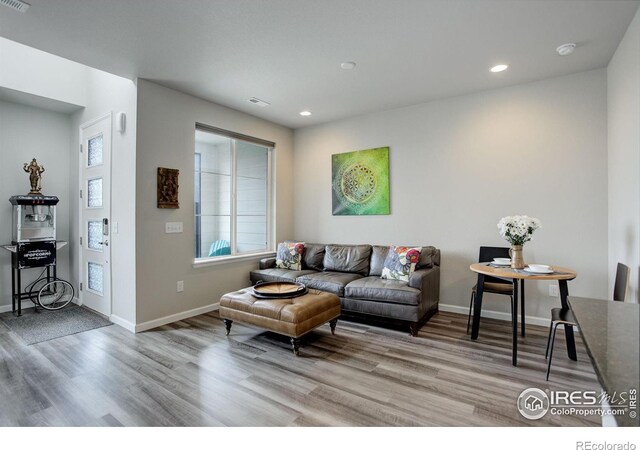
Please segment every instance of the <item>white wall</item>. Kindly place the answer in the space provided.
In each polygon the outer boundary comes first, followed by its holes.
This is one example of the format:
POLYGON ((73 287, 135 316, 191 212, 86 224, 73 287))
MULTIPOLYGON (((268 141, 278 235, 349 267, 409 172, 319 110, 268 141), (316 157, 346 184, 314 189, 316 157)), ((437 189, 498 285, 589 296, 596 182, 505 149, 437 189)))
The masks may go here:
MULTIPOLYGON (((294 183, 295 239, 315 242, 432 245, 442 249, 441 303, 467 308, 474 277, 467 267, 477 259, 479 245, 506 246, 496 227, 498 220, 505 215, 526 214, 539 218, 544 226, 524 248, 525 261, 560 265, 576 269, 579 275, 569 286, 570 294, 597 297, 607 296, 607 130, 606 71, 601 69, 523 85, 457 97, 296 130, 294 136, 294 183), (390 146, 391 216, 331 216, 331 154, 383 146, 390 146)), ((559 300, 548 297, 548 282, 528 283, 527 296, 527 315, 548 318, 550 307, 559 305, 559 300)), ((508 302, 496 297, 488 299, 485 309, 509 312, 508 302)))
POLYGON ((276 146, 274 157, 276 180, 276 236, 280 241, 293 235, 292 208, 292 132, 287 128, 166 88, 145 80, 138 80, 137 175, 136 201, 137 205, 136 268, 138 282, 136 321, 140 324, 216 304, 224 293, 249 285, 249 271, 256 267, 256 261, 240 261, 196 269, 192 267, 194 256, 194 162, 195 126, 197 122, 275 142, 276 146), (180 208, 173 210, 156 208, 156 173, 158 166, 180 169, 180 208), (171 221, 184 222, 184 232, 180 234, 164 234, 164 223, 171 221), (176 293, 176 283, 180 280, 184 281, 184 293, 176 293))
POLYGON ((84 106, 86 101, 86 91, 85 78, 88 67, 71 61, 0 37, 0 86, 17 91, 26 93, 75 105, 84 106))
MULTIPOLYGON (((79 168, 79 128, 81 124, 111 112, 125 112, 128 118, 126 133, 121 134, 114 131, 112 142, 112 223, 118 222, 119 233, 111 236, 112 292, 112 312, 116 321, 133 329, 135 322, 135 223, 136 107, 137 94, 134 82, 5 39, 0 38, 0 92, 25 102, 46 105, 50 108, 74 112, 70 117, 65 115, 67 138, 64 155, 58 155, 56 150, 56 161, 48 164, 60 174, 60 182, 64 182, 64 200, 59 194, 61 207, 58 217, 65 224, 60 238, 69 240, 70 245, 61 252, 69 258, 62 273, 78 288, 79 234, 78 212, 79 188, 78 182, 79 168)), ((25 130, 27 119, 6 128, 25 134, 22 138, 25 142, 36 142, 40 152, 49 156, 45 135, 25 130)), ((24 147, 9 149, 21 161, 32 153, 24 147)), ((3 172, 14 175, 14 171, 2 164, 3 172)), ((8 182, 14 178, 5 178, 3 173, 2 182, 8 182)), ((47 168, 45 179, 53 170, 47 168)), ((3 123, 2 139, 6 139, 3 123)))
MULTIPOLYGON (((23 171, 23 164, 35 157, 45 168, 42 181, 42 190, 44 194, 57 196, 60 200, 57 210, 57 239, 62 240, 69 240, 70 235, 69 218, 70 201, 69 188, 69 151, 71 139, 71 119, 69 115, 33 107, 0 101, 0 169, 2 173, 0 177, 0 244, 10 244, 12 237, 12 207, 8 200, 12 195, 27 194, 30 189, 28 174, 23 171)), ((1 248, 0 253, 0 312, 11 310, 11 262, 9 253, 1 248)), ((58 274, 61 278, 69 279, 69 247, 58 250, 58 274)), ((39 274, 42 269, 23 270, 23 288, 39 274)), ((23 306, 28 306, 26 301, 23 306)))
POLYGON ((116 132, 114 123, 112 136, 111 169, 112 178, 111 187, 111 213, 112 233, 110 238, 112 281, 112 320, 133 330, 136 319, 135 303, 136 299, 135 254, 136 238, 136 224, 135 220, 136 202, 135 194, 136 184, 136 114, 137 90, 134 82, 99 70, 87 68, 86 87, 86 107, 73 115, 69 182, 74 194, 71 204, 71 234, 76 238, 72 241, 71 256, 71 270, 74 286, 79 286, 79 216, 78 189, 79 163, 79 126, 112 111, 114 120, 117 112, 125 112, 127 119, 125 133, 116 132), (112 231, 117 223, 118 233, 112 231))
POLYGON ((640 10, 630 25, 607 69, 608 84, 608 170, 609 232, 609 293, 613 292, 616 263, 621 262, 631 267, 630 285, 627 294, 627 301, 638 302, 640 297, 639 283, 640 261, 640 10))

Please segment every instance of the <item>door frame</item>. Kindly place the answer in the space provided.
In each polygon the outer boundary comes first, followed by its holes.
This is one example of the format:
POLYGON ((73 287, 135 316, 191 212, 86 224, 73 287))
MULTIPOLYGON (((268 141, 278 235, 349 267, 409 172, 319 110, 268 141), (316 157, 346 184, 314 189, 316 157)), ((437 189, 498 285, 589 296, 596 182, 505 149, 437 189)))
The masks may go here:
MULTIPOLYGON (((109 203, 108 201, 109 214, 108 219, 111 236, 111 208, 112 204, 111 197, 112 166, 113 140, 114 136, 113 129, 113 110, 86 122, 81 123, 78 129, 79 134, 78 161, 78 180, 75 193, 78 199, 78 236, 76 236, 78 247, 78 279, 80 284, 84 284, 84 274, 83 245, 80 245, 80 240, 84 233, 83 213, 84 198, 80 197, 80 190, 84 189, 83 177, 84 161, 85 154, 82 150, 84 129, 94 125, 102 120, 109 119, 111 148, 109 154, 109 169, 104 174, 110 178, 109 187, 109 203)), ((107 267, 109 271, 109 291, 108 308, 109 314, 106 316, 109 318, 113 312, 112 288, 111 251, 112 245, 108 245, 106 250, 109 263, 107 267)), ((83 299, 84 289, 78 288, 78 304, 83 306, 83 299)))

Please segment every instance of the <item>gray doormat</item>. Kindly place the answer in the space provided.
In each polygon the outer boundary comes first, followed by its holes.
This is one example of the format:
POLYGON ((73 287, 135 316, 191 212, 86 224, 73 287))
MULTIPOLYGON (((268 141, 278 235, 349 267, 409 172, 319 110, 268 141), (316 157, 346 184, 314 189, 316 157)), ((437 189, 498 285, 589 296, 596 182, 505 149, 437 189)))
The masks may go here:
POLYGON ((110 321, 87 309, 74 304, 70 304, 61 310, 55 311, 40 310, 36 312, 34 308, 23 310, 22 317, 17 317, 10 313, 1 314, 0 319, 9 328, 23 339, 27 345, 30 345, 102 327, 112 325, 110 321))

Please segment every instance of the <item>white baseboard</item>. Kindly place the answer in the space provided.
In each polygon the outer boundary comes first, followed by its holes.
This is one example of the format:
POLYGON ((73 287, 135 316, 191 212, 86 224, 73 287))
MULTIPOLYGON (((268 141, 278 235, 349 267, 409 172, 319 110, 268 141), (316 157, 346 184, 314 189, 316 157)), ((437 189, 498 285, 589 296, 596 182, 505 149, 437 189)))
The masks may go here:
POLYGON ((109 320, 113 323, 122 327, 128 331, 135 333, 136 331, 136 325, 133 323, 113 314, 109 315, 109 320))
POLYGON ((219 309, 219 303, 213 304, 193 309, 179 313, 163 317, 142 323, 135 325, 135 331, 136 333, 144 331, 164 325, 181 320, 183 320, 195 316, 219 309))
MULTIPOLYGON (((503 312, 490 310, 485 310, 483 307, 481 315, 483 317, 511 322, 511 314, 503 312)), ((467 315, 469 311, 468 307, 455 305, 450 305, 439 303, 439 310, 447 312, 452 312, 467 315)), ((548 327, 551 319, 550 314, 547 318, 525 315, 525 320, 527 324, 538 325, 548 327)))
MULTIPOLYGON (((219 309, 219 303, 213 304, 174 314, 138 324, 133 323, 113 314, 110 315, 109 320, 131 332, 136 333, 141 332, 164 325, 219 309)), ((483 309, 482 317, 511 322, 511 317, 510 313, 483 309)), ((468 307, 455 305, 449 305, 440 303, 438 308, 442 311, 468 315, 468 307)), ((526 323, 548 327, 550 320, 550 316, 546 318, 526 315, 526 323)), ((13 309, 10 304, 0 306, 0 313, 9 312, 13 309)), ((34 307, 33 303, 24 304, 23 309, 29 309, 34 307)), ((73 303, 80 305, 83 304, 75 297, 73 303)))
MULTIPOLYGON (((12 307, 11 303, 6 305, 0 305, 0 313, 10 312, 12 311, 12 307)), ((22 310, 25 310, 34 308, 35 306, 32 301, 26 302, 23 301, 22 310)), ((72 301, 72 303, 76 304, 81 306, 82 304, 78 298, 74 297, 72 301)))

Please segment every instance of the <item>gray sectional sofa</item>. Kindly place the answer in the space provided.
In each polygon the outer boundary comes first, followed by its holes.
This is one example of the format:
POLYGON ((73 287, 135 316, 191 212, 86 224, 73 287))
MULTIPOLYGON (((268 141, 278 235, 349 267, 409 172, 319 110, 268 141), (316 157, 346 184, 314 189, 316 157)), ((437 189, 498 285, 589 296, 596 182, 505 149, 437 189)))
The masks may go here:
POLYGON ((438 310, 440 277, 440 250, 433 247, 422 247, 420 260, 408 283, 400 281, 380 278, 384 262, 389 250, 389 246, 367 245, 312 244, 306 242, 302 260, 302 271, 275 268, 275 258, 261 259, 259 270, 251 271, 250 278, 252 283, 271 281, 296 281, 304 284, 309 288, 334 293, 341 299, 342 316, 346 318, 354 318, 385 325, 409 327, 410 333, 415 336, 422 325, 438 310))

